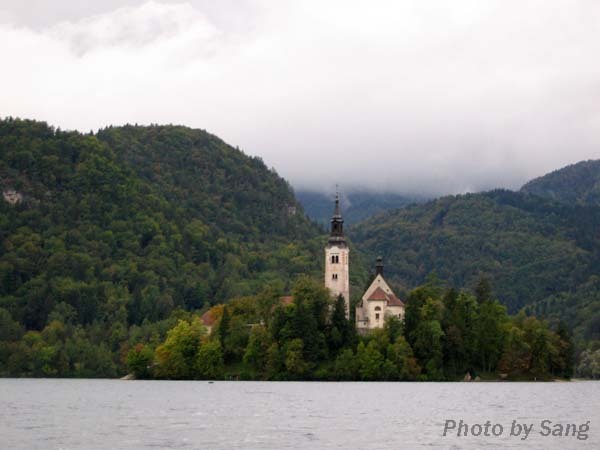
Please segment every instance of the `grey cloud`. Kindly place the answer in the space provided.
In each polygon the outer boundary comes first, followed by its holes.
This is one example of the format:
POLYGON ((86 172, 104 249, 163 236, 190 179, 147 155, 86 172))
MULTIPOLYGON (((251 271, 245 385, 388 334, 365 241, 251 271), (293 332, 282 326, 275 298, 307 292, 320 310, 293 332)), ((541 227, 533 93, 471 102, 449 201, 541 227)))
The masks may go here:
POLYGON ((209 130, 251 154, 259 155, 299 188, 329 189, 335 184, 414 193, 455 193, 495 187, 517 187, 528 179, 577 160, 600 157, 600 59, 600 4, 594 1, 526 1, 520 2, 465 0, 452 2, 392 1, 269 1, 265 0, 166 2, 106 1, 84 7, 85 2, 61 0, 43 24, 17 2, 0 5, 0 50, 11 62, 11 69, 0 74, 1 114, 39 118, 63 127, 87 130, 113 123, 180 123, 209 130))

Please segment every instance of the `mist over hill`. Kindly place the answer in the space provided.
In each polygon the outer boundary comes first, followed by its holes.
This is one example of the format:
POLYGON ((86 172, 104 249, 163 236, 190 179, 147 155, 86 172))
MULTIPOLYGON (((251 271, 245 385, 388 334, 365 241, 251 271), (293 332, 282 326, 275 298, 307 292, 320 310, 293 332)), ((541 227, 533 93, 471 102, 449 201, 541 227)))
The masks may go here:
MULTIPOLYGON (((357 223, 381 212, 393 209, 401 208, 414 203, 421 203, 427 200, 426 196, 407 195, 388 192, 380 192, 364 189, 350 188, 346 191, 340 192, 342 211, 345 223, 349 225, 357 223)), ((322 225, 327 226, 330 221, 333 208, 333 201, 334 195, 329 195, 323 192, 296 189, 295 193, 298 200, 302 205, 307 215, 313 220, 322 225)))

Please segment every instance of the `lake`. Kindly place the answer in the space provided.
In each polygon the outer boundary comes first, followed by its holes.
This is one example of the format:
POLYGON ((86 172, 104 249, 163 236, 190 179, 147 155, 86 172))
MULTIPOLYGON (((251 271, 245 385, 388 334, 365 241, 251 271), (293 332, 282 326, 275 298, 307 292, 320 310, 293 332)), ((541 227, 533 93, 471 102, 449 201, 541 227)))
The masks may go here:
POLYGON ((155 381, 21 379, 0 379, 0 448, 7 449, 271 449, 409 449, 429 448, 450 449, 510 448, 529 449, 600 449, 600 381, 582 381, 558 383, 383 383, 257 382, 155 381), (511 429, 516 433, 522 424, 533 427, 525 440, 525 427, 519 436, 510 436, 511 429), (464 420, 460 432, 469 434, 457 436, 460 420, 464 420), (566 424, 575 424, 566 437, 566 424), (589 420, 589 431, 583 431, 589 420))

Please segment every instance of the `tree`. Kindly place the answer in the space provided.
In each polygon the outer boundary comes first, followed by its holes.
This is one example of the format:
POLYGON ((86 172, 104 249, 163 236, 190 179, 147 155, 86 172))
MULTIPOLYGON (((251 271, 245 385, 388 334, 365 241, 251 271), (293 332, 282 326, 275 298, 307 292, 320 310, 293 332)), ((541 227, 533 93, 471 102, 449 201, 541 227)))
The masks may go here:
POLYGON ((357 348, 357 354, 356 356, 358 364, 358 373, 362 381, 372 381, 380 379, 382 375, 382 368, 385 358, 377 349, 377 345, 374 340, 365 345, 363 342, 360 342, 357 348))
POLYGON ((477 302, 481 304, 487 302, 491 300, 491 286, 489 281, 486 276, 480 276, 475 291, 477 302))
POLYGON ((443 380, 443 363, 442 340, 444 333, 438 320, 425 320, 418 325, 414 333, 414 350, 421 364, 425 369, 429 380, 443 380))
POLYGON ((252 327, 248 342, 244 355, 244 363, 250 366, 254 369, 260 372, 265 372, 268 354, 271 343, 269 335, 265 327, 260 325, 252 327))
POLYGON ((13 320, 12 316, 8 310, 4 308, 0 308, 0 341, 15 341, 19 340, 22 336, 24 332, 22 326, 17 322, 13 320))
POLYGON ((384 329, 387 335, 390 342, 395 342, 400 337, 404 335, 404 329, 403 322, 399 318, 390 315, 385 318, 384 329))
POLYGON ((267 360, 266 371, 268 379, 273 380, 280 379, 283 371, 285 367, 285 358, 284 358, 277 342, 273 342, 269 348, 267 355, 267 360))
POLYGON ((387 351, 387 359, 395 365, 399 380, 412 381, 416 380, 421 370, 410 346, 403 336, 398 336, 395 342, 389 345, 387 351))
POLYGON ((226 344, 226 340, 229 332, 230 320, 229 312, 227 306, 224 306, 220 321, 217 328, 219 340, 222 348, 224 348, 226 344))
POLYGON ((342 381, 355 381, 358 377, 358 362, 352 350, 350 349, 343 349, 336 359, 334 364, 334 368, 333 372, 336 379, 342 381))
POLYGON ((574 357, 574 348, 570 332, 563 321, 559 321, 555 335, 555 342, 554 346, 557 350, 557 353, 552 362, 552 370, 554 374, 568 379, 572 377, 573 373, 574 357))
POLYGON ((300 339, 294 339, 288 343, 286 351, 285 362, 285 367, 289 376, 295 379, 301 379, 307 372, 309 368, 309 364, 304 360, 303 353, 304 342, 300 339))
POLYGON ((339 295, 334 302, 329 323, 327 337, 328 345, 332 355, 336 355, 340 349, 344 347, 350 343, 351 329, 351 325, 345 315, 345 301, 343 296, 339 295))
POLYGON ((531 349, 529 344, 525 340, 524 332, 517 326, 513 325, 508 329, 506 341, 501 359, 499 363, 499 370, 501 374, 503 373, 510 377, 517 377, 528 372, 530 365, 530 353, 531 349))
POLYGON ((196 357, 195 368, 195 377, 202 379, 218 379, 222 378, 224 370, 224 364, 221 346, 219 341, 214 340, 210 340, 205 342, 201 345, 196 357))
POLYGON ((502 348, 505 340, 508 317, 506 313, 506 308, 496 301, 487 300, 480 302, 477 326, 477 351, 481 359, 480 364, 482 369, 491 372, 495 369, 502 355, 502 348))
POLYGON ((197 355, 200 348, 200 343, 202 338, 205 334, 205 329, 197 319, 190 323, 184 320, 180 320, 175 327, 168 332, 166 341, 156 349, 156 364, 155 373, 157 377, 171 379, 189 379, 193 378, 197 355))
POLYGON ((152 378, 153 373, 152 372, 153 368, 154 352, 149 346, 142 344, 138 344, 130 350, 127 355, 127 367, 130 373, 131 373, 138 379, 145 379, 152 378))

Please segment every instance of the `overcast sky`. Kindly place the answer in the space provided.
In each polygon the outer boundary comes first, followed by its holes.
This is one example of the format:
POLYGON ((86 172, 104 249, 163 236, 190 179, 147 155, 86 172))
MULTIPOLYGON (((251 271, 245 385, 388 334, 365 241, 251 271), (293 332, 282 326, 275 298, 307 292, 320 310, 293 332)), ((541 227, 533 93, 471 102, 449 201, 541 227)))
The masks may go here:
POLYGON ((359 186, 403 192, 454 193, 497 187, 517 188, 527 179, 580 160, 600 158, 600 1, 457 0, 449 1, 407 0, 380 1, 324 0, 212 0, 166 1, 0 0, 0 115, 42 119, 62 128, 90 131, 111 124, 175 123, 206 129, 249 154, 258 155, 299 188, 331 189, 336 182, 343 187, 359 186))

